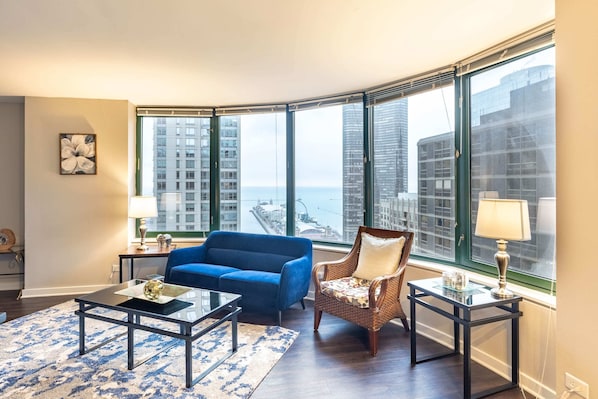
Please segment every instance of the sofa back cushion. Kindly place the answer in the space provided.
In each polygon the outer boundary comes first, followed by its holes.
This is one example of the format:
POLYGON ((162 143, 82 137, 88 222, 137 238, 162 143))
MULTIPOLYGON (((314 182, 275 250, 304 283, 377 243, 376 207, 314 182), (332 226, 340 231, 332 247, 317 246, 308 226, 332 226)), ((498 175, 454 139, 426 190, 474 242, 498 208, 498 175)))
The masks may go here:
POLYGON ((264 252, 248 251, 235 249, 217 248, 208 248, 206 258, 207 263, 229 266, 246 270, 257 270, 278 273, 280 273, 284 263, 295 258, 289 256, 274 254, 264 252))
POLYGON ((311 260, 312 252, 312 245, 310 240, 304 238, 236 232, 214 231, 208 237, 204 244, 206 248, 206 257, 205 262, 209 263, 229 266, 247 270, 256 270, 280 273, 283 264, 290 260, 306 256, 311 260))

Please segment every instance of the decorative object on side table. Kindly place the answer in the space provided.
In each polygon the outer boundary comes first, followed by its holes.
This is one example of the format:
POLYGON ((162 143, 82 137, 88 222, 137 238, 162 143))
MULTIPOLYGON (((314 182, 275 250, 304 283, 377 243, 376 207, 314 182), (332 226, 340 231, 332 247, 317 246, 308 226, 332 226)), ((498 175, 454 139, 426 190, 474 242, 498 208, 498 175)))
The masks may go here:
POLYGON ((170 249, 172 244, 172 236, 169 234, 158 234, 156 238, 156 240, 160 249, 167 248, 165 249, 170 249))
POLYGON ((129 211, 128 213, 130 218, 139 218, 140 220, 139 230, 140 234, 140 245, 137 249, 144 252, 148 247, 145 243, 145 239, 147 228, 145 219, 148 218, 157 216, 157 202, 156 197, 150 196, 135 196, 130 198, 129 211))
POLYGON ((96 148, 96 134, 77 133, 75 134, 67 133, 59 133, 60 147, 60 175, 93 175, 97 174, 96 148))
POLYGON ((496 239, 498 250, 494 256, 498 269, 498 287, 491 290, 492 295, 499 298, 509 298, 513 297, 513 293, 506 289, 506 273, 510 258, 509 254, 506 252, 508 240, 526 241, 531 239, 531 234, 529 218, 528 204, 526 200, 500 199, 481 199, 479 202, 475 234, 476 236, 496 239))
POLYGON ((4 229, 0 229, 0 251, 9 251, 15 243, 16 241, 15 235, 14 235, 13 231, 7 228, 2 228, 4 229))

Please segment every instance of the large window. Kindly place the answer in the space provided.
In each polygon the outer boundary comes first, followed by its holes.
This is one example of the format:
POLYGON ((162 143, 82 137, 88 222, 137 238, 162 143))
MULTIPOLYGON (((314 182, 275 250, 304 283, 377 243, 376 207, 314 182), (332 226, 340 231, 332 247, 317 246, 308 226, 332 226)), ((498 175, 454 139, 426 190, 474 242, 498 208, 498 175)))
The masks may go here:
MULTIPOLYGON (((510 269, 522 273, 550 279, 554 277, 555 210, 556 176, 554 47, 470 75, 470 117, 471 135, 470 139, 471 185, 471 220, 475 224, 479 199, 484 198, 522 199, 528 202, 532 237, 529 241, 509 243, 510 269)), ((473 237, 471 247, 472 260, 494 265, 493 255, 496 251, 496 242, 490 239, 473 237)))
POLYGON ((229 116, 220 116, 220 228, 223 230, 286 235, 286 118, 284 112, 229 116))
POLYGON ((409 96, 372 106, 373 148, 373 224, 378 227, 399 230, 407 229, 416 233, 412 253, 454 261, 455 255, 454 227, 455 220, 454 98, 454 91, 452 83, 437 89, 427 89, 409 96))
POLYGON ((364 184, 363 175, 363 106, 361 102, 341 105, 332 105, 320 108, 313 108, 295 112, 295 206, 296 212, 295 235, 307 237, 317 241, 334 242, 353 242, 358 228, 363 222, 363 212, 364 208, 363 195, 364 184))
POLYGON ((275 105, 198 109, 180 111, 147 109, 140 111, 140 166, 138 193, 158 197, 159 217, 148 221, 150 232, 170 232, 183 236, 200 236, 215 229, 309 237, 316 243, 351 244, 360 225, 412 231, 416 234, 411 255, 493 275, 496 269, 493 257, 497 247, 494 240, 473 236, 480 198, 527 199, 532 236, 530 241, 509 243, 510 265, 508 279, 547 289, 555 278, 555 203, 556 159, 554 51, 551 26, 542 26, 538 31, 516 38, 458 63, 361 92, 275 105))
POLYGON ((148 232, 192 232, 209 230, 210 210, 209 195, 210 187, 209 172, 210 160, 210 118, 198 117, 167 117, 145 116, 141 118, 140 194, 156 196, 158 203, 158 217, 148 219, 148 232), (181 127, 185 127, 186 136, 185 140, 179 140, 181 127))

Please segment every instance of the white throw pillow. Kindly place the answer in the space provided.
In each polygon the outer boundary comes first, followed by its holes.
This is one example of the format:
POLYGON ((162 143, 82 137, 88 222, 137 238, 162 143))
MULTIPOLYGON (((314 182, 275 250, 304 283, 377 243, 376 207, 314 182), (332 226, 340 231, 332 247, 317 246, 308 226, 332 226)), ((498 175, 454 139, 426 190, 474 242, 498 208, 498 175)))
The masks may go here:
POLYGON ((362 233, 361 238, 361 245, 357 267, 352 276, 359 279, 372 280, 377 277, 394 273, 397 269, 405 241, 405 237, 393 238, 379 238, 366 233, 362 233))

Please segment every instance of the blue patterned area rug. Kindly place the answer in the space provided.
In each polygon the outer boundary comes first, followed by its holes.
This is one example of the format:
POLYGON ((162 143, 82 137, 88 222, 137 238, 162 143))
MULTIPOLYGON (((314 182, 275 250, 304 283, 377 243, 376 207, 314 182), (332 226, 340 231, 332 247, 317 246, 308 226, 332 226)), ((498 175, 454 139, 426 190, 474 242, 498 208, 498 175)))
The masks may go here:
MULTIPOLYGON (((126 335, 82 356, 78 352, 79 317, 74 314, 78 304, 70 301, 0 325, 0 398, 114 398, 123 399, 148 398, 248 398, 271 369, 296 339, 298 332, 276 326, 264 326, 238 323, 238 351, 190 389, 185 387, 184 341, 140 331, 135 332, 135 360, 138 361, 161 350, 171 342, 175 345, 132 370, 127 370, 127 342, 126 335)), ((208 368, 214 359, 219 359, 231 348, 230 323, 225 323, 196 341, 193 347, 193 370, 195 375, 208 368)), ((86 323, 87 347, 92 346, 125 331, 125 327, 88 319, 86 323)))

